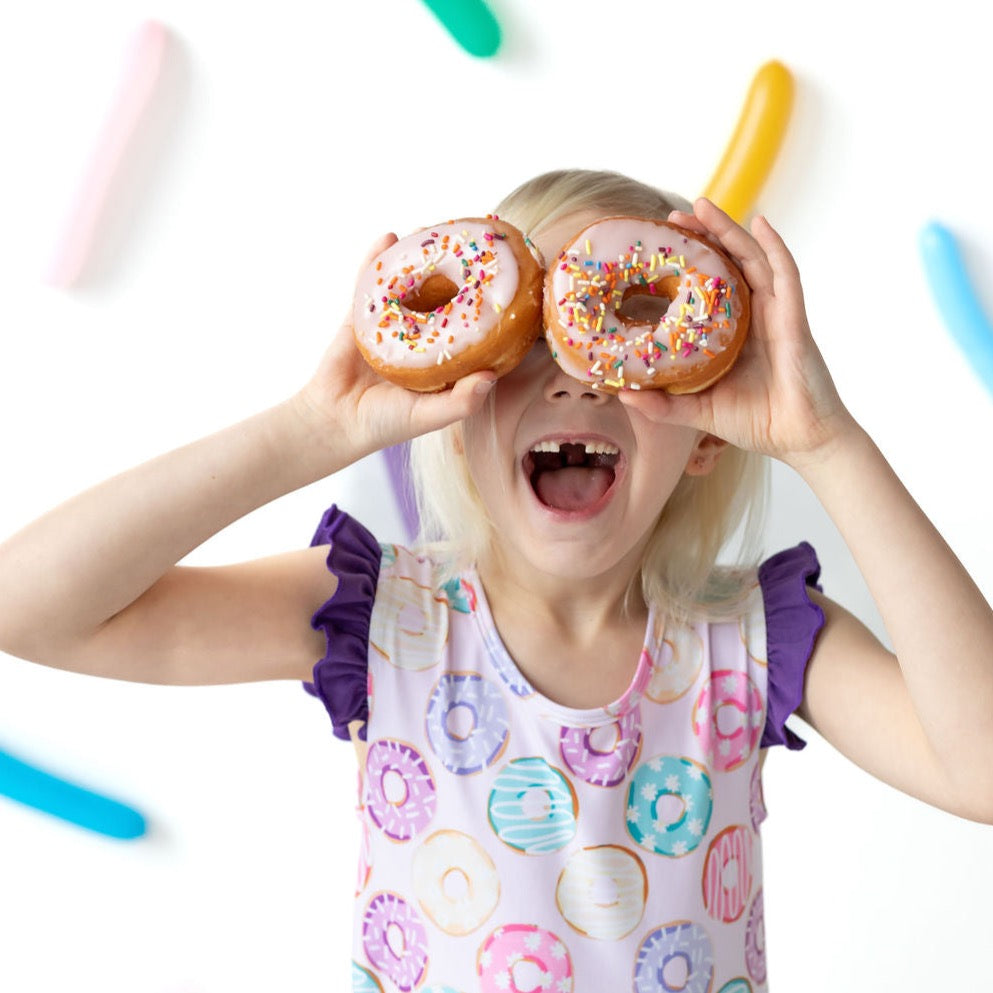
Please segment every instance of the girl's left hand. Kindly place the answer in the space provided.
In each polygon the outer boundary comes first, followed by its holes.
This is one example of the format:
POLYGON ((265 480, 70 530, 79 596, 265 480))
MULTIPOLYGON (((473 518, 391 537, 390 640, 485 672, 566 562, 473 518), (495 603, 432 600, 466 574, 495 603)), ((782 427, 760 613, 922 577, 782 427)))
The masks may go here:
POLYGON ((622 391, 620 400, 652 420, 695 427, 743 449, 757 451, 796 466, 825 448, 855 423, 839 398, 823 359, 809 331, 797 265, 781 237, 763 216, 753 219, 750 234, 707 199, 696 201, 693 214, 674 210, 669 221, 705 236, 722 246, 738 264, 751 290, 751 324, 748 338, 733 369, 715 385, 697 394, 670 395, 660 390, 622 391))

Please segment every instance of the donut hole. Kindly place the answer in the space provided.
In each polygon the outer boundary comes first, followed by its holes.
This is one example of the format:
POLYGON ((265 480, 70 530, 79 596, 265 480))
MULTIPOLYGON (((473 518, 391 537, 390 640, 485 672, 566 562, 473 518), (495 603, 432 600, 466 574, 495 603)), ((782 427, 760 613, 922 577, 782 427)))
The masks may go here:
POLYGON ((513 965, 510 971, 511 975, 512 989, 517 993, 531 993, 547 988, 545 976, 545 971, 540 963, 531 958, 522 958, 513 965))
POLYGON ((533 785, 526 790, 521 797, 521 811, 526 818, 533 821, 545 821, 550 815, 553 808, 553 801, 547 790, 533 785))
POLYGON ((381 780, 381 788, 383 796, 390 805, 397 807, 403 806, 407 800, 409 792, 404 776, 397 770, 391 768, 384 771, 381 780))
POLYGON ((726 738, 731 737, 742 730, 743 716, 739 708, 730 702, 718 707, 715 716, 716 727, 719 735, 726 738))
POLYGON ((386 944, 392 954, 398 959, 402 959, 406 951, 406 940, 405 935, 401 927, 393 921, 386 926, 384 937, 386 944))
POLYGON ((429 276, 419 284, 409 289, 400 300, 402 307, 407 310, 419 313, 429 313, 439 310, 452 301, 459 293, 459 287, 451 280, 443 274, 436 273, 429 276))
POLYGON ((442 879, 441 889, 446 899, 453 903, 462 903, 471 897, 471 888, 467 874, 460 867, 452 867, 447 870, 442 879))
POLYGON ((612 724, 595 728, 590 734, 588 741, 590 751, 600 755, 608 755, 614 753, 620 744, 620 731, 619 726, 616 722, 612 724))
POLYGON ((739 864, 737 859, 732 859, 723 866, 721 872, 721 884, 723 889, 733 891, 739 886, 739 864))
POLYGON ((679 276, 667 276, 651 284, 629 284, 615 310, 616 317, 623 323, 630 325, 646 325, 657 326, 664 318, 672 302, 678 294, 679 276))
POLYGON ((663 989, 675 993, 685 989, 689 981, 692 970, 689 958, 685 952, 677 952, 666 959, 660 971, 660 978, 663 989))
POLYGON ((466 741, 472 735, 476 728, 476 712, 470 705, 463 703, 456 703, 448 711, 445 718, 445 731, 449 738, 458 741, 466 741))
POLYGON ((607 908, 615 906, 619 900, 619 889, 616 881, 608 876, 597 876, 591 882, 589 894, 590 900, 593 905, 600 908, 607 908))
POLYGON ((663 793, 656 800, 654 813, 657 822, 667 827, 678 823, 685 817, 687 810, 685 801, 679 794, 663 793))
POLYGON ((402 606, 397 616, 397 624, 398 630, 408 637, 419 637, 425 634, 427 623, 426 615, 421 608, 411 604, 402 606))

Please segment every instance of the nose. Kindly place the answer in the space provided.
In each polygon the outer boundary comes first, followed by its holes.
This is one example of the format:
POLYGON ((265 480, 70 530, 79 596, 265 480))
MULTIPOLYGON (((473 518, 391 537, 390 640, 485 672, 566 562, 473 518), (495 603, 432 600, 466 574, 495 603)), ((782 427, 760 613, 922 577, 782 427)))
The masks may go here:
POLYGON ((547 378, 544 388, 544 395, 546 400, 557 403, 561 403, 576 400, 599 405, 607 403, 612 395, 594 388, 593 384, 583 382, 567 374, 556 364, 552 363, 552 367, 547 378))

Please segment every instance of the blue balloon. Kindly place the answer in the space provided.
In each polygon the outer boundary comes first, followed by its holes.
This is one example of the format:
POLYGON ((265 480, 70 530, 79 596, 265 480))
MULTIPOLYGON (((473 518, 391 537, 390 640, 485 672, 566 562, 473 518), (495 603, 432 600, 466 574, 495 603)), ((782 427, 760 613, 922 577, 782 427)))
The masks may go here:
POLYGON ((956 239, 948 229, 936 222, 929 222, 920 234, 920 248, 928 281, 937 306, 954 339, 962 349, 982 383, 993 395, 993 327, 976 294, 965 267, 956 239))
POLYGON ((137 838, 146 833, 146 819, 137 811, 121 803, 55 776, 0 750, 0 794, 73 824, 112 838, 126 840, 137 838))

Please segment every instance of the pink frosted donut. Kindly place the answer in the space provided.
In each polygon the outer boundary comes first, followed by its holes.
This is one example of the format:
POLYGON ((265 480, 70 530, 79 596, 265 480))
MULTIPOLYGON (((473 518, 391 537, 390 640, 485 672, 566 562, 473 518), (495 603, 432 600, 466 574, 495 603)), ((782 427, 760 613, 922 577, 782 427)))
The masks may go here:
POLYGON ((366 362, 383 377, 409 389, 425 392, 439 391, 476 370, 492 369, 499 377, 512 369, 527 355, 540 333, 544 271, 532 243, 515 227, 492 216, 485 218, 463 218, 432 226, 397 241, 378 255, 359 277, 353 311, 355 341, 366 362))
POLYGON ((477 970, 480 980, 480 993, 560 993, 564 990, 571 990, 573 974, 571 959, 566 947, 555 934, 532 925, 514 924, 498 928, 490 934, 478 953, 477 970))
POLYGON ((718 670, 713 673, 703 688, 694 706, 692 717, 693 729, 705 751, 710 765, 718 771, 731 771, 743 764, 751 755, 760 740, 764 718, 761 694, 746 673, 733 670, 718 670))
POLYGON ((375 895, 368 904, 362 922, 362 937, 364 950, 372 966, 389 979, 404 993, 415 989, 424 978, 428 963, 428 944, 425 926, 416 912, 404 899, 390 892, 382 892, 375 895))
POLYGON ((366 760, 366 807, 373 822, 390 839, 401 842, 410 840, 426 827, 434 815, 437 803, 435 784, 426 763, 418 751, 406 743, 389 739, 380 739, 370 745, 366 760))
POLYGON ((744 911, 753 883, 753 839, 748 829, 740 825, 732 825, 718 834, 710 844, 704 864, 703 879, 703 892, 704 904, 710 916, 717 920, 728 923, 738 920, 744 911))
POLYGON ((764 921, 764 907, 763 892, 760 888, 750 910, 746 930, 746 944, 745 948, 746 964, 750 976, 758 985, 765 983, 767 976, 764 921))
POLYGON ((572 772, 592 786, 613 787, 622 782, 640 754, 642 739, 640 707, 635 707, 609 725, 595 728, 563 727, 560 734, 560 749, 563 759, 572 772))
POLYGON ((711 385, 731 369, 747 336, 750 310, 748 285, 734 261, 721 248, 695 233, 654 219, 635 217, 600 218, 575 236, 561 251, 546 275, 544 314, 547 340, 553 356, 566 373, 598 389, 614 392, 624 388, 659 388, 675 394, 694 393, 711 385))

